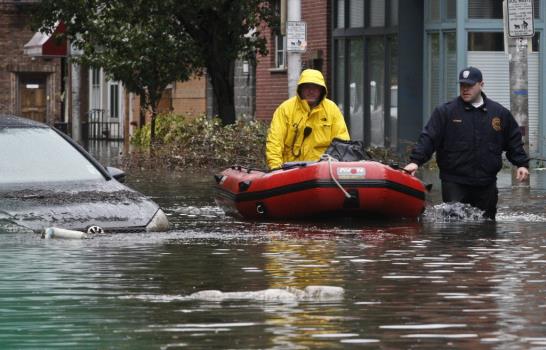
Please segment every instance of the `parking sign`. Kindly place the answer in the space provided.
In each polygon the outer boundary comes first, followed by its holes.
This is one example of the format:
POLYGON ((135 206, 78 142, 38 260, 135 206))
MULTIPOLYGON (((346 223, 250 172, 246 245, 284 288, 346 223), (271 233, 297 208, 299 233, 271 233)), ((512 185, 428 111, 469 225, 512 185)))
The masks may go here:
POLYGON ((508 26, 508 35, 511 37, 529 37, 534 35, 534 25, 533 21, 534 17, 533 10, 533 0, 507 0, 508 26))
POLYGON ((306 34, 306 22, 300 21, 289 21, 286 23, 287 43, 287 52, 305 52, 307 47, 306 34))

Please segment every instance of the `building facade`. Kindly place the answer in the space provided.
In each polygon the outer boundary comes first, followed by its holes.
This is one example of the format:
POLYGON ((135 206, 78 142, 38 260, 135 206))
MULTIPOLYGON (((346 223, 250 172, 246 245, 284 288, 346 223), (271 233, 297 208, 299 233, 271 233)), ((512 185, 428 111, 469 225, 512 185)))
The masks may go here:
MULTIPOLYGON (((256 69, 256 105, 255 115, 256 119, 266 120, 271 118, 277 106, 288 97, 288 85, 286 55, 286 38, 281 32, 279 28, 266 28, 263 33, 267 39, 269 55, 264 57, 258 57, 256 69)), ((332 97, 332 85, 330 74, 331 69, 330 65, 331 37, 331 2, 327 0, 301 0, 301 18, 307 25, 307 52, 301 55, 302 68, 314 68, 322 71, 327 82, 328 96, 332 97)), ((279 10, 281 1, 277 0, 276 5, 279 10)))
MULTIPOLYGON (((319 51, 323 64, 320 68, 328 80, 329 95, 339 106, 345 116, 352 139, 361 140, 370 146, 387 147, 403 152, 415 141, 435 106, 458 95, 457 73, 464 67, 472 65, 481 69, 484 76, 486 94, 510 109, 510 77, 504 37, 503 0, 327 0, 319 1, 301 0, 302 21, 307 22, 308 48, 302 59, 302 68, 309 66, 310 59, 319 51), (316 38, 318 32, 323 38, 316 38)), ((529 94, 528 141, 531 158, 538 160, 546 158, 546 121, 544 105, 546 91, 544 83, 546 60, 540 40, 544 30, 546 0, 533 0, 535 36, 529 40, 528 73, 529 94)), ((277 105, 288 97, 286 74, 278 32, 270 29, 270 55, 261 59, 257 67, 256 118, 269 119, 277 105)))
POLYGON ((26 1, 0 1, 0 113, 5 113, 21 115, 41 122, 45 122, 52 125, 62 121, 61 116, 63 96, 61 83, 63 71, 60 57, 32 57, 24 55, 24 46, 35 34, 30 28, 30 22, 28 14, 28 9, 34 1, 26 1))

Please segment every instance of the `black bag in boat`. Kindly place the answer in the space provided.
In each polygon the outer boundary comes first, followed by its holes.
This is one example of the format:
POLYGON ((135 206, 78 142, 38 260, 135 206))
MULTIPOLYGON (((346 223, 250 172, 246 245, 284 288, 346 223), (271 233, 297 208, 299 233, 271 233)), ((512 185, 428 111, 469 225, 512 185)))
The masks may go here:
POLYGON ((363 142, 361 141, 342 140, 337 138, 334 138, 325 153, 339 161, 355 161, 368 160, 372 158, 369 155, 365 150, 363 142))

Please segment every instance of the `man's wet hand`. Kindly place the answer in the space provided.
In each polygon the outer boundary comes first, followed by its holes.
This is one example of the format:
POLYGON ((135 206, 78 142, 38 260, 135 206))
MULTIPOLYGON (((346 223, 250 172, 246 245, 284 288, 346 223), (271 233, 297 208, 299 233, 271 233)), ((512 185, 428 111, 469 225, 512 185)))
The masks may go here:
POLYGON ((518 181, 525 181, 529 176, 529 172, 527 168, 525 167, 519 167, 517 170, 516 177, 518 181))
POLYGON ((418 168, 418 165, 415 163, 408 163, 404 168, 404 170, 410 174, 410 175, 414 176, 418 168))

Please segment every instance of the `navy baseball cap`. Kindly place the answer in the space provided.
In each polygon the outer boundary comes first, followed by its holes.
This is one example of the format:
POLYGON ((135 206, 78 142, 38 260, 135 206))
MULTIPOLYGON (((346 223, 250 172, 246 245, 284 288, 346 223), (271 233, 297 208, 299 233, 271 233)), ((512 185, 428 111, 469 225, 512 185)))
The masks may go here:
POLYGON ((473 85, 479 82, 482 82, 482 75, 481 71, 477 68, 473 67, 467 67, 462 70, 459 74, 459 83, 461 83, 473 85))

